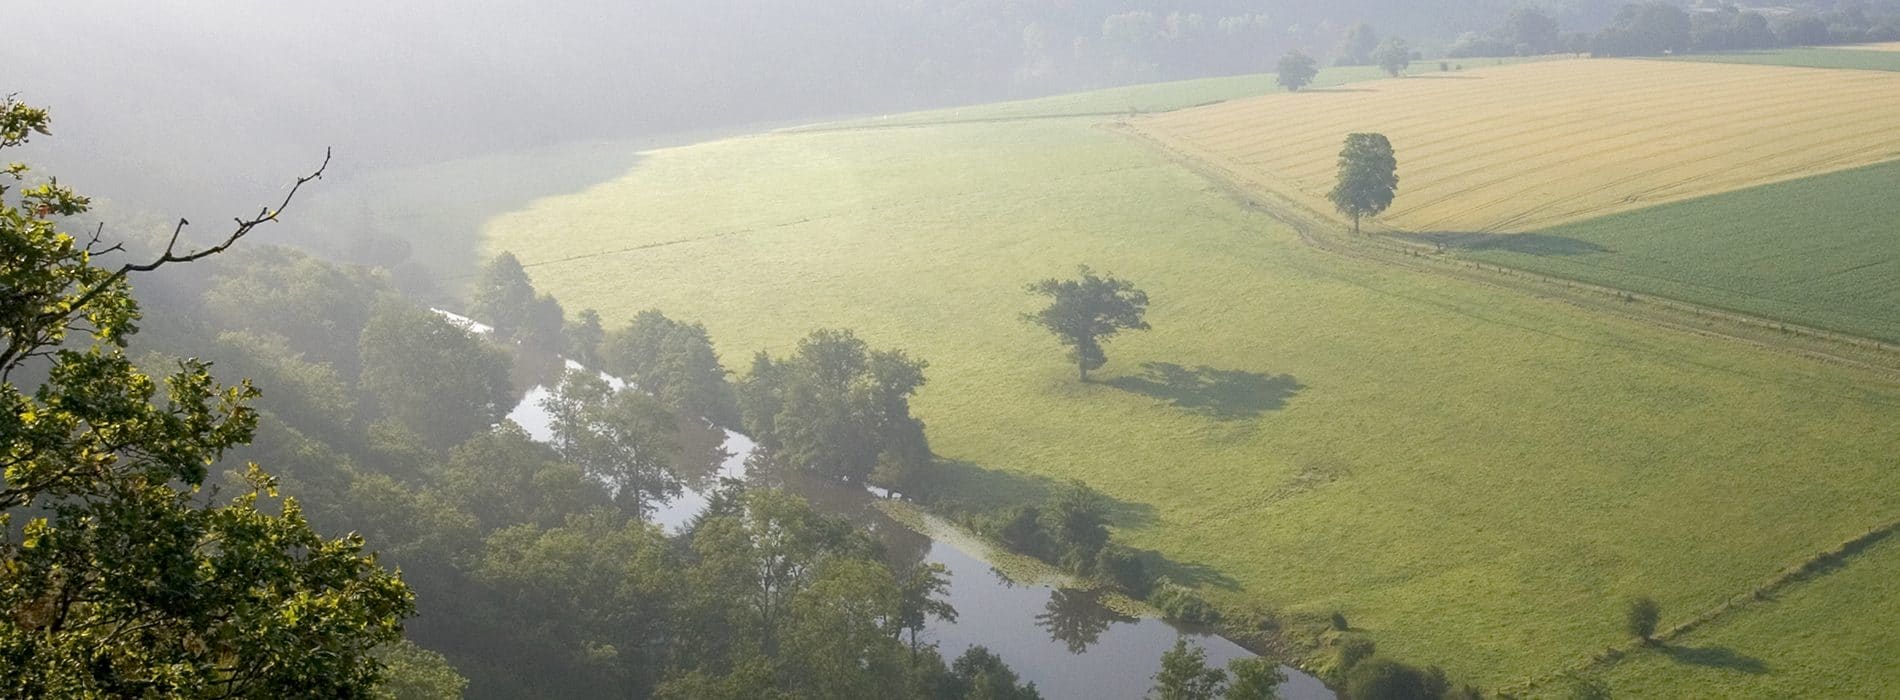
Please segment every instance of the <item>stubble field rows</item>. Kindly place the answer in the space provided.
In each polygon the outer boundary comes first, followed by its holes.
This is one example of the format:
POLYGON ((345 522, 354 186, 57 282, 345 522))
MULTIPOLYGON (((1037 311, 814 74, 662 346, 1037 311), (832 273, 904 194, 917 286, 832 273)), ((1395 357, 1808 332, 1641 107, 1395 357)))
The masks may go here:
POLYGON ((1263 96, 1134 120, 1134 127, 1148 136, 1233 173, 1244 186, 1268 189, 1320 211, 1331 211, 1323 196, 1333 183, 1335 157, 1345 134, 1361 131, 1383 132, 1394 142, 1400 163, 1400 196, 1379 221, 1389 229, 1423 233, 1516 233, 1754 185, 1787 180, 1900 158, 1900 74, 1709 63, 1624 60, 1576 60, 1535 63, 1371 82, 1339 90, 1263 96))

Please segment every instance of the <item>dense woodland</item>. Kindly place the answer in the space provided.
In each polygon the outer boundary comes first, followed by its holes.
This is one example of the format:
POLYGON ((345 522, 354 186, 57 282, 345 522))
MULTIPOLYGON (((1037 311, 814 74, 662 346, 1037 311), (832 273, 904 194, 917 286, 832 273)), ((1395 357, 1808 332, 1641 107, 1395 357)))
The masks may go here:
MULTIPOLYGON (((738 407, 703 329, 650 312, 609 333, 583 322, 562 329, 556 302, 529 289, 518 265, 497 261, 474 307, 499 322, 491 335, 474 334, 396 294, 383 273, 236 239, 275 218, 276 209, 241 227, 218 256, 140 238, 117 245, 63 234, 86 217, 86 198, 49 182, 23 181, 0 215, 7 287, 4 437, 9 448, 0 577, 0 659, 27 674, 6 674, 5 693, 25 697, 134 695, 245 696, 319 692, 330 696, 471 697, 1035 697, 999 659, 978 647, 950 662, 903 633, 956 612, 941 601, 943 571, 894 556, 870 535, 777 489, 703 483, 708 464, 720 458, 707 420, 734 422, 738 407), (519 395, 518 382, 552 382, 553 443, 543 445, 503 418, 519 395), (675 535, 644 519, 650 508, 693 478, 715 493, 706 509, 675 535), (619 391, 588 372, 562 377, 555 342, 625 373, 631 386, 619 391), (204 494, 238 493, 227 506, 199 502, 204 494), (169 377, 166 398, 153 397, 152 377, 169 377)), ((787 450, 811 444, 793 425, 828 431, 824 418, 794 404, 779 414, 787 450)), ((8 145, 44 132, 45 112, 7 102, 8 145)), ((901 394, 874 397, 901 426, 901 394)), ((879 352, 867 357, 879 367, 902 356, 879 352)))

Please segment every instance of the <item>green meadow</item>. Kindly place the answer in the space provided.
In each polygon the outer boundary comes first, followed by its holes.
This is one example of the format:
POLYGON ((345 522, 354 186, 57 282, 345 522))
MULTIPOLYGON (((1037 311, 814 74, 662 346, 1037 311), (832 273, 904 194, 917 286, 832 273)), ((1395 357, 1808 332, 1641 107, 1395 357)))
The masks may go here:
MULTIPOLYGON (((1900 386, 1889 378, 1611 317, 1490 287, 1315 251, 1274 220, 1237 204, 1209 182, 1086 118, 756 135, 649 152, 624 175, 571 194, 545 197, 486 223, 488 251, 514 250, 537 283, 573 309, 595 307, 615 326, 649 306, 705 323, 735 370, 759 349, 781 354, 812 328, 852 327, 876 347, 898 347, 929 361, 929 382, 914 405, 947 469, 943 499, 968 504, 1007 503, 1057 479, 1081 478, 1124 504, 1115 537, 1168 558, 1171 573, 1224 602, 1255 602, 1302 615, 1342 611, 1388 654, 1492 687, 1549 673, 1620 641, 1620 603, 1631 595, 1650 594, 1664 603, 1664 627, 1753 587, 1769 575, 1899 513, 1900 386), (1134 280, 1152 295, 1151 331, 1115 339, 1096 382, 1078 383, 1054 341, 1018 318, 1034 304, 1023 285, 1085 264, 1134 280)), ((1744 653, 1767 658, 1778 644, 1833 645, 1826 635, 1784 641, 1761 634, 1744 653)), ((1615 682, 1633 688, 1674 667, 1639 665, 1615 682)), ((1735 687, 1770 688, 1782 671, 1774 664, 1735 687)))
POLYGON ((1662 60, 1750 64, 1835 69, 1900 71, 1900 52, 1875 50, 1799 47, 1782 49, 1701 54, 1687 54, 1662 60))
POLYGON ((1823 576, 1790 589, 1768 604, 1747 608, 1658 649, 1642 650, 1602 675, 1617 697, 1888 697, 1900 684, 1900 669, 1895 668, 1887 652, 1900 644, 1900 542, 1886 541, 1823 576))
MULTIPOLYGON (((1091 116, 1168 111, 1244 97, 1282 91, 1275 74, 1265 73, 1141 84, 1013 101, 922 111, 789 128, 785 131, 811 131, 884 126, 910 126, 951 122, 1091 116)), ((1325 67, 1315 78, 1310 88, 1318 89, 1386 77, 1382 69, 1373 66, 1325 67)), ((1415 64, 1414 71, 1422 68, 1425 63, 1415 64)))
POLYGON ((1894 184, 1900 181, 1900 160, 1853 170, 1746 189, 1603 217, 1526 234, 1489 236, 1462 242, 1461 255, 1531 270, 1811 326, 1890 341, 1900 341, 1900 239, 1894 235, 1900 216, 1900 197, 1894 197, 1894 184))
MULTIPOLYGON (((794 127, 782 131, 803 132, 879 127, 900 127, 950 123, 1074 117, 1099 117, 1137 113, 1165 112, 1230 100, 1284 91, 1277 83, 1277 74, 1264 73, 1139 84, 1030 99, 923 111, 794 127)), ((1375 66, 1323 67, 1306 90, 1322 90, 1352 83, 1387 78, 1386 72, 1375 66)), ((1453 70, 1547 60, 1554 57, 1443 59, 1445 67, 1453 70)), ((1439 58, 1413 62, 1405 74, 1439 73, 1439 58)))

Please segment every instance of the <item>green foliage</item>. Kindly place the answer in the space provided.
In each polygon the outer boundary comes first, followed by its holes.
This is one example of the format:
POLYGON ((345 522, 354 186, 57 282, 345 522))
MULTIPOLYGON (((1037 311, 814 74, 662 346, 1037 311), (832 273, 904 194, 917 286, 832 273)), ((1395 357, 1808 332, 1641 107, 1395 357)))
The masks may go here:
POLYGON ((436 449, 446 449, 490 428, 505 416, 514 397, 508 379, 509 357, 436 314, 396 302, 381 302, 361 333, 361 389, 373 399, 383 416, 410 430, 436 449))
POLYGON ((1093 568, 1096 575, 1106 579, 1130 595, 1139 598, 1148 596, 1152 590, 1155 582, 1141 557, 1131 549, 1120 545, 1111 544, 1100 549, 1096 556, 1093 568))
POLYGON ((1185 637, 1178 637, 1172 649, 1161 656, 1161 668, 1154 676, 1155 684, 1149 696, 1157 700, 1213 700, 1222 696, 1226 686, 1227 674, 1223 669, 1206 666, 1205 650, 1197 645, 1190 646, 1185 637))
POLYGON ((1558 22, 1545 11, 1533 5, 1517 5, 1507 15, 1499 34, 1504 41, 1514 48, 1516 55, 1539 55, 1557 52, 1561 48, 1558 22))
POLYGON ((605 490, 579 466, 563 461, 546 446, 536 443, 517 426, 508 423, 491 432, 480 434, 450 451, 447 458, 428 466, 431 492, 472 517, 483 533, 518 523, 548 528, 563 524, 566 514, 586 512, 611 505, 605 490))
POLYGON ((605 332, 600 315, 595 309, 583 309, 574 321, 567 326, 563 334, 566 341, 565 353, 567 357, 585 366, 594 367, 600 366, 600 350, 605 338, 605 332))
POLYGON ((1409 66, 1413 59, 1413 51, 1405 40, 1398 37, 1388 37, 1374 53, 1372 57, 1375 63, 1390 76, 1397 77, 1409 66))
POLYGON ((1387 658, 1375 657, 1354 665, 1348 675, 1345 694, 1354 700, 1438 700, 1451 690, 1442 670, 1435 667, 1420 669, 1387 658))
POLYGON ((682 490, 682 480, 672 470, 672 459, 679 450, 678 425, 673 412, 656 398, 637 390, 615 390, 593 371, 576 369, 568 372, 543 405, 550 417, 554 443, 567 462, 580 467, 585 474, 611 485, 617 505, 637 518, 644 517, 652 503, 676 497, 682 490))
POLYGON ((501 598, 500 607, 518 634, 538 636, 549 647, 567 651, 561 659, 603 689, 622 684, 645 689, 657 683, 665 662, 666 641, 673 635, 671 608, 685 579, 675 574, 680 567, 674 549, 656 527, 602 510, 568 516, 563 526, 547 529, 525 524, 504 528, 489 536, 476 578, 492 587, 501 598))
POLYGON ((1651 641, 1659 623, 1661 610, 1658 602, 1647 596, 1639 596, 1626 602, 1624 613, 1624 632, 1646 643, 1651 641))
MULTIPOLYGON (((361 537, 328 539, 312 531, 296 498, 279 498, 274 478, 250 464, 228 500, 202 490, 210 465, 254 435, 258 415, 246 404, 258 395, 250 385, 219 387, 202 361, 186 360, 160 382, 136 368, 122 352, 139 316, 126 275, 200 257, 168 250, 152 263, 109 269, 96 265, 97 239, 83 245, 55 228, 52 219, 82 213, 88 200, 50 181, 18 191, 0 185, 0 190, 0 399, 0 439, 7 457, 0 481, 0 653, 0 694, 15 697, 289 696, 363 697, 376 686, 384 668, 371 651, 400 637, 402 619, 413 612, 409 588, 365 553, 361 537), (29 362, 46 369, 35 387, 14 384, 15 372, 29 362)), ((0 150, 47 131, 47 112, 6 99, 0 102, 0 150)), ((16 163, 5 172, 18 183, 29 170, 16 163)), ((227 245, 257 224, 242 224, 227 245)))
POLYGON ((1040 700, 1041 696, 1032 682, 1025 685, 1019 684, 1018 675, 997 656, 981 645, 974 645, 951 664, 954 685, 945 697, 973 700, 1040 700))
POLYGON ((1373 133, 1354 133, 1347 136, 1338 161, 1338 175, 1335 187, 1329 192, 1328 197, 1340 213, 1352 217, 1354 224, 1354 233, 1360 233, 1360 218, 1378 215, 1389 207, 1395 197, 1398 184, 1397 165, 1392 145, 1384 135, 1373 133))
POLYGON ((406 639, 380 648, 376 652, 378 657, 385 665, 384 681, 376 689, 373 696, 377 700, 460 700, 468 683, 441 654, 417 646, 406 639))
POLYGON ((385 279, 370 270, 327 263, 303 253, 282 248, 258 246, 240 249, 202 264, 213 272, 213 280, 200 298, 208 326, 219 329, 244 329, 254 334, 282 338, 286 346, 304 361, 331 365, 343 381, 355 382, 359 368, 359 338, 379 300, 392 294, 385 279))
POLYGON ((1376 654, 1376 645, 1373 639, 1358 634, 1338 636, 1335 640, 1335 658, 1333 667, 1336 675, 1348 673, 1360 663, 1376 654))
POLYGON ((1228 700, 1273 700, 1279 697, 1278 688, 1287 678, 1274 660, 1261 657, 1235 659, 1228 663, 1228 672, 1233 679, 1224 696, 1228 700))
POLYGON ((474 289, 470 310, 471 317, 490 323, 499 338, 519 342, 527 346, 544 351, 558 351, 564 348, 564 314, 559 303, 551 296, 537 294, 522 265, 512 253, 504 251, 491 260, 483 269, 474 289))
POLYGON ((602 368, 663 401, 683 416, 707 419, 721 426, 736 426, 739 421, 735 395, 703 325, 685 323, 668 318, 656 308, 639 312, 627 327, 607 335, 602 345, 602 368))
POLYGON ((1148 601, 1162 612, 1163 616, 1170 620, 1191 625, 1212 625, 1218 623, 1221 618, 1220 612, 1192 589, 1173 582, 1164 576, 1157 580, 1148 601))
POLYGON ((1592 41, 1592 54, 1599 56, 1643 56, 1685 51, 1690 48, 1691 23, 1688 14, 1676 5, 1658 0, 1647 0, 1646 2, 1624 5, 1614 19, 1611 25, 1600 32, 1592 41))
POLYGON ((1275 81, 1278 86, 1290 92, 1296 92, 1312 83, 1320 72, 1314 59, 1297 49, 1292 49, 1280 58, 1277 64, 1275 81))
POLYGON ((1051 278, 1028 285, 1029 293, 1050 298, 1050 304, 1034 314, 1024 314, 1025 320, 1037 324, 1055 335, 1060 343, 1068 347, 1070 359, 1078 366, 1080 379, 1086 382, 1088 372, 1107 363, 1101 343, 1124 330, 1150 330, 1144 318, 1149 300, 1147 294, 1128 281, 1108 275, 1097 276, 1087 265, 1078 268, 1079 278, 1071 280, 1051 278))
POLYGON ((1380 43, 1377 31, 1368 22, 1360 21, 1349 27, 1341 39, 1335 62, 1339 65, 1367 65, 1376 63, 1375 53, 1380 43))
POLYGON ((911 359, 900 350, 871 350, 849 330, 818 330, 799 342, 794 355, 782 361, 758 355, 742 391, 748 428, 788 466, 851 481, 862 481, 877 473, 885 477, 878 480, 890 487, 906 488, 920 483, 920 472, 931 459, 921 422, 910 415, 909 399, 924 382, 925 361, 911 359))
POLYGON ((1097 553, 1108 543, 1109 533, 1107 528, 1111 505, 1106 497, 1078 481, 1071 481, 1053 493, 1040 510, 1038 522, 1064 556, 1073 554, 1082 560, 1092 562, 1097 553))
POLYGON ((899 582, 896 622, 897 630, 909 633, 911 650, 914 655, 920 646, 918 636, 931 618, 954 623, 958 615, 957 610, 942 598, 949 590, 948 570, 941 564, 935 562, 913 566, 899 582))

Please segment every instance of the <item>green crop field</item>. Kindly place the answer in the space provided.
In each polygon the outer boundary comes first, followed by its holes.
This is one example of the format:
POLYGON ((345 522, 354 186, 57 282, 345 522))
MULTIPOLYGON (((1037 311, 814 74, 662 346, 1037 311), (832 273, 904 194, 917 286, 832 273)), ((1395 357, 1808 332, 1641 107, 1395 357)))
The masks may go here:
MULTIPOLYGON (((491 219, 484 230, 490 251, 515 250, 537 283, 573 309, 596 307, 615 325, 648 306, 706 323, 730 366, 742 369, 753 350, 782 352, 815 327, 852 327, 877 347, 900 347, 930 362, 929 383, 916 403, 938 454, 958 464, 946 497, 973 503, 1006 500, 1054 479, 1081 478, 1127 505, 1116 538, 1168 556, 1175 573, 1222 600, 1249 600, 1304 614, 1341 610, 1386 653, 1491 686, 1546 674, 1618 641, 1621 600, 1651 594, 1665 605, 1664 625, 1752 588, 1774 572, 1899 513, 1900 388, 1890 379, 1701 336, 1677 333, 1492 288, 1325 253, 1142 144, 1079 119, 755 135, 648 153, 625 176, 491 219), (1053 340, 1018 319, 1034 305, 1022 285, 1085 264, 1133 279, 1153 295, 1152 331, 1115 340, 1097 383, 1079 384, 1053 340)), ((1779 639, 1744 652, 1766 657, 1779 639)))
POLYGON ((1662 60, 1752 64, 1839 69, 1900 71, 1900 52, 1857 49, 1814 48, 1790 48, 1783 49, 1704 54, 1687 54, 1662 60))
POLYGON ((1602 217, 1525 234, 1472 237, 1458 240, 1463 255, 1518 267, 1813 326, 1892 341, 1900 341, 1900 239, 1894 236, 1900 217, 1900 199, 1893 196, 1894 183, 1900 182, 1900 161, 1747 189, 1602 217))

